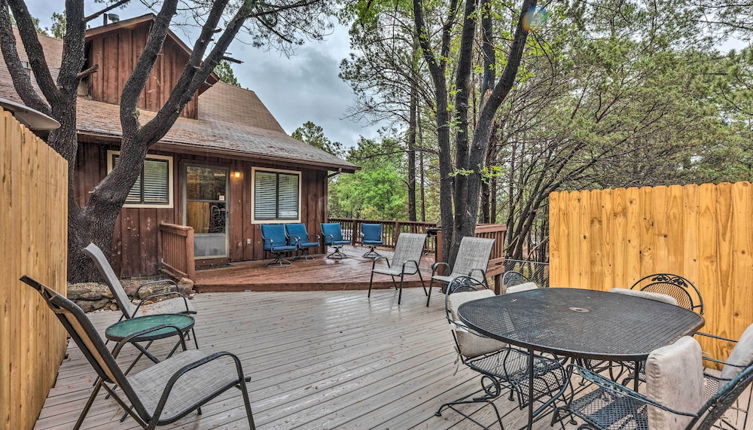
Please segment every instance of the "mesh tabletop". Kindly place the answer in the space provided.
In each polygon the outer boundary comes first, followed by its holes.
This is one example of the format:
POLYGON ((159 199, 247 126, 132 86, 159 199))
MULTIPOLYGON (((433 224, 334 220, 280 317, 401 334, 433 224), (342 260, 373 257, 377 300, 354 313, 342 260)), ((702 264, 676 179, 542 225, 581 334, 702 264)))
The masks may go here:
MULTIPOLYGON (((109 326, 106 330, 105 335, 109 340, 118 341, 130 335, 144 330, 162 325, 175 326, 184 333, 194 325, 194 320, 192 316, 177 314, 160 314, 140 317, 124 320, 109 326)), ((160 339, 174 336, 178 333, 171 327, 165 328, 151 332, 133 339, 133 341, 146 341, 160 339)))
POLYGON ((625 361, 645 360, 651 351, 671 343, 683 336, 694 333, 705 323, 701 316, 683 308, 656 301, 626 295, 590 290, 566 288, 543 288, 534 290, 496 296, 464 303, 458 310, 460 319, 471 328, 490 337, 522 347, 577 358, 586 358, 625 361))

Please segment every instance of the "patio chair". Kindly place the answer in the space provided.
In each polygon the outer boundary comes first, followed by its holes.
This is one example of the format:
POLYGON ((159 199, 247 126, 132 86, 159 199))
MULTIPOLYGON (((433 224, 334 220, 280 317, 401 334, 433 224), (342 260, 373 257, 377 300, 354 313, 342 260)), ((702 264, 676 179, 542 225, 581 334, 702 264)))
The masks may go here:
POLYGON ((263 250, 265 254, 270 253, 274 256, 273 260, 266 265, 268 266, 287 267, 292 264, 290 260, 284 258, 284 254, 296 251, 298 247, 289 244, 284 225, 280 224, 262 224, 260 227, 261 235, 263 242, 263 250))
POLYGON ((426 306, 428 307, 430 302, 432 287, 435 280, 443 283, 448 284, 458 277, 463 276, 468 276, 478 280, 487 285, 486 275, 486 271, 494 242, 494 239, 471 237, 467 236, 462 238, 455 262, 451 271, 448 263, 444 262, 435 262, 432 266, 432 276, 430 282, 426 306), (439 267, 444 267, 444 271, 445 275, 438 275, 436 272, 439 267))
POLYGON ((614 288, 609 290, 609 292, 619 294, 627 295, 661 302, 677 306, 678 305, 677 300, 673 297, 669 295, 665 294, 646 291, 642 291, 620 288, 614 288))
POLYGON ((507 291, 511 287, 521 284, 531 282, 528 278, 519 272, 513 270, 509 270, 504 272, 501 279, 501 283, 507 291))
POLYGON ((301 223, 295 223, 291 224, 284 224, 288 239, 288 244, 295 246, 302 253, 301 257, 307 260, 311 259, 310 249, 320 245, 320 239, 318 235, 313 235, 313 240, 308 233, 305 224, 301 223))
MULTIPOLYGON (((164 314, 175 313, 192 315, 196 313, 191 302, 177 290, 177 285, 174 281, 167 279, 147 282, 140 285, 136 292, 137 297, 140 290, 147 286, 164 283, 173 286, 173 291, 154 294, 142 299, 137 306, 132 303, 121 283, 103 252, 97 245, 91 243, 81 251, 90 258, 98 269, 105 281, 117 303, 122 314, 119 320, 128 319, 151 314, 164 314), (141 307, 145 303, 160 298, 173 297, 155 303, 147 307, 141 307)), ((196 348, 199 348, 194 328, 190 329, 196 348)))
POLYGON ((669 295, 674 298, 679 306, 703 315, 704 307, 703 300, 699 290, 692 282, 682 276, 668 273, 656 273, 642 278, 633 284, 629 289, 669 295))
POLYGON ((111 353, 86 315, 76 304, 28 276, 24 276, 20 280, 35 289, 58 318, 98 376, 95 386, 73 430, 80 428, 101 387, 144 429, 153 429, 159 425, 170 424, 194 411, 201 412, 201 406, 233 387, 240 388, 250 429, 255 429, 246 383, 251 379, 244 376, 241 363, 237 356, 227 352, 210 353, 197 350, 187 350, 184 340, 180 336, 183 352, 137 373, 126 376, 116 363, 116 359, 123 347, 132 339, 154 331, 172 328, 168 326, 158 326, 136 333, 118 342, 111 353))
POLYGON ((702 358, 700 346, 693 338, 685 336, 671 345, 660 348, 651 353, 647 362, 647 374, 646 394, 639 393, 585 368, 575 365, 568 366, 568 377, 571 396, 565 400, 565 405, 557 408, 552 418, 552 423, 569 418, 578 418, 584 422, 580 429, 610 430, 615 429, 672 430, 712 429, 753 380, 753 365, 748 365, 710 397, 705 400, 702 358), (577 374, 583 379, 574 384, 573 374, 577 374))
MULTIPOLYGON (((494 401, 500 397, 504 391, 509 391, 509 400, 516 400, 521 409, 528 405, 528 363, 531 358, 528 352, 480 334, 467 327, 459 320, 458 309, 462 303, 494 296, 494 292, 485 284, 474 278, 462 276, 456 278, 446 286, 445 305, 445 313, 460 362, 481 375, 481 389, 452 402, 441 405, 435 415, 440 417, 443 410, 449 408, 482 427, 486 427, 456 407, 464 404, 485 403, 493 408, 500 427, 504 430, 502 418, 494 401)), ((564 368, 557 360, 534 354, 534 382, 535 401, 551 404, 562 392, 566 382, 564 368)), ((506 318, 499 314, 498 318, 506 318)))
POLYGON ((329 259, 342 259, 348 256, 341 251, 342 246, 352 243, 351 241, 343 239, 341 227, 340 223, 321 223, 322 233, 322 238, 323 236, 325 246, 330 246, 335 250, 325 257, 329 259))
POLYGON ((362 244, 369 247, 369 251, 362 256, 365 258, 377 258, 382 255, 375 251, 376 246, 384 245, 382 238, 382 224, 361 224, 361 238, 362 244))
POLYGON ((391 260, 383 256, 373 259, 368 293, 368 297, 370 297, 373 281, 374 273, 383 274, 391 276, 393 284, 399 291, 398 298, 398 305, 401 303, 402 291, 405 275, 411 275, 418 274, 420 280, 425 294, 428 294, 426 290, 419 266, 427 234, 407 233, 401 233, 398 238, 393 255, 391 260), (375 267, 378 260, 384 260, 387 267, 375 267), (399 288, 395 280, 395 276, 400 276, 399 288))

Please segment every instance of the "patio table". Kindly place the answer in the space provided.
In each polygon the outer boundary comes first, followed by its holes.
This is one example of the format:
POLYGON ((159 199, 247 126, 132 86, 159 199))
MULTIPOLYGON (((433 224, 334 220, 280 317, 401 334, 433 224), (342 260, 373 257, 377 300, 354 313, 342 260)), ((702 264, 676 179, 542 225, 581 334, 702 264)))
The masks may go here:
MULTIPOLYGON (((651 351, 671 343, 683 336, 694 333, 704 325, 704 317, 683 308, 660 302, 632 296, 592 290, 569 288, 541 288, 533 290, 496 296, 465 303, 458 308, 459 318, 469 327, 484 335, 528 350, 529 354, 538 351, 572 359, 592 359, 614 361, 631 361, 636 363, 636 384, 641 362, 646 360, 651 351)), ((528 429, 532 428, 534 418, 542 410, 533 411, 533 361, 529 359, 529 382, 528 429)))

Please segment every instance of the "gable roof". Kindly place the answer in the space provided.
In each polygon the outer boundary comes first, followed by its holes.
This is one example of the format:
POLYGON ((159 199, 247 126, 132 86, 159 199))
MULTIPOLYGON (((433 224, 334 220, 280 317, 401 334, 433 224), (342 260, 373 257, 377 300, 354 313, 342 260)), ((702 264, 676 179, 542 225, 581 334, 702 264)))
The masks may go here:
MULTIPOLYGON (((286 134, 278 122, 254 92, 217 81, 198 98, 199 114, 198 119, 180 117, 162 140, 155 147, 170 150, 204 153, 210 155, 257 159, 350 172, 355 171, 358 167, 331 154, 293 138, 286 134)), ((116 143, 122 135, 119 118, 119 106, 79 96, 77 107, 77 127, 79 135, 85 140, 105 139, 116 143)), ((58 74, 63 46, 62 40, 40 34, 39 38, 54 78, 58 74)), ((0 61, 0 97, 22 102, 16 93, 4 61, 0 61)), ((14 27, 19 55, 23 61, 27 61, 26 53, 14 27)), ((140 110, 142 123, 152 118, 156 113, 140 110)))

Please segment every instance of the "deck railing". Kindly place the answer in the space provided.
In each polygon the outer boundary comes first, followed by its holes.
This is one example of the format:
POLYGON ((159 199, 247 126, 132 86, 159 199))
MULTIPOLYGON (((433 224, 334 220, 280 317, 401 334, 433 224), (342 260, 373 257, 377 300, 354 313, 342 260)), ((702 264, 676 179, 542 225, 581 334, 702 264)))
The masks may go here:
MULTIPOLYGON (((336 222, 341 224, 344 240, 350 240, 354 246, 361 243, 360 229, 362 224, 382 224, 382 238, 385 247, 394 248, 400 233, 427 233, 428 229, 436 228, 436 224, 428 222, 409 221, 377 220, 346 218, 329 218, 329 222, 336 222)), ((433 234, 428 236, 425 249, 428 252, 434 252, 436 248, 436 238, 433 234)))
POLYGON ((195 273, 194 240, 194 231, 192 227, 165 223, 160 223, 159 230, 159 260, 161 270, 172 277, 180 279, 185 277, 190 279, 194 279, 195 273))

